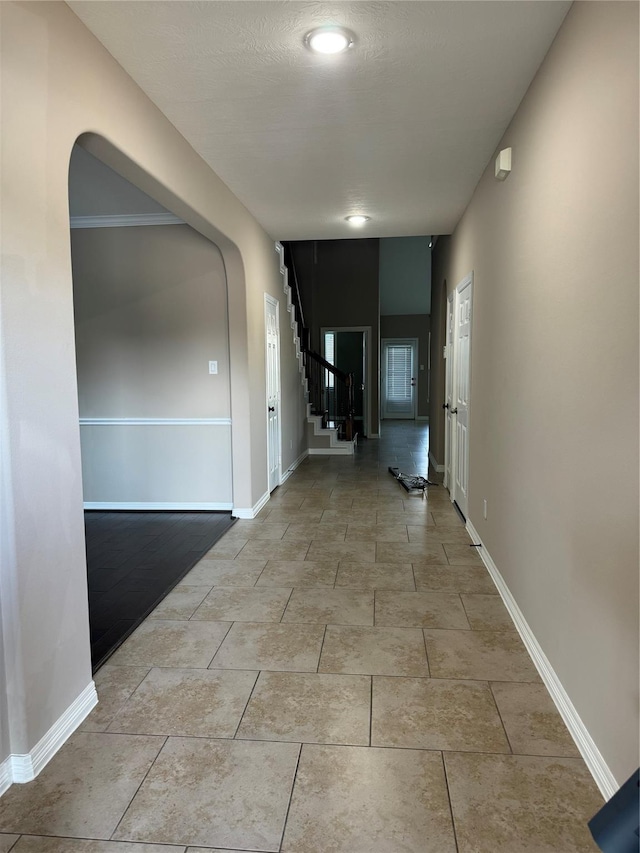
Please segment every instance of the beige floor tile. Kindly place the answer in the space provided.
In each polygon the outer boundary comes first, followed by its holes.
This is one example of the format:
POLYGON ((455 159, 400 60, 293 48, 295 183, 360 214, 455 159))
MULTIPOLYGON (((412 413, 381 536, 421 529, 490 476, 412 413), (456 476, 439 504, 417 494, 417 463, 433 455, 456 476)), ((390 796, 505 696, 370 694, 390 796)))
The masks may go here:
POLYGON ((275 493, 270 497, 269 504, 271 506, 275 509, 283 509, 296 510, 300 509, 304 499, 304 493, 293 493, 289 494, 284 492, 281 494, 275 493))
POLYGON ((376 546, 374 542, 365 543, 363 542, 326 542, 321 539, 312 540, 307 557, 310 560, 360 560, 374 562, 375 558, 376 546))
MULTIPOLYGON (((36 836, 22 836, 19 844, 11 850, 11 853, 183 853, 185 847, 170 845, 146 845, 134 843, 109 841, 85 840, 66 838, 59 838, 36 836)), ((0 853, 5 852, 0 839, 0 853)))
POLYGON ((191 586, 183 585, 177 587, 168 594, 148 617, 152 619, 175 620, 188 620, 198 607, 211 589, 210 585, 202 586, 191 586))
POLYGON ((472 545, 466 544, 452 543, 448 542, 443 544, 444 549, 448 560, 451 565, 469 565, 482 567, 484 564, 479 556, 478 549, 472 545))
POLYGON ((240 553, 240 559, 258 559, 292 561, 299 560, 304 560, 307 554, 311 540, 302 541, 296 540, 284 540, 276 542, 272 541, 254 540, 249 540, 240 553))
POLYGON ((437 566, 426 566, 414 565, 414 574, 417 590, 427 592, 447 592, 498 595, 497 590, 489 574, 486 569, 473 566, 462 567, 445 565, 437 566))
POLYGON ((463 594, 461 597, 471 628, 475 630, 515 630, 514 624, 499 595, 463 594))
POLYGON ((352 496, 342 497, 339 496, 335 497, 331 496, 327 497, 317 496, 309 492, 301 505, 301 510, 316 509, 350 509, 354 502, 352 496))
POLYGON ((428 529, 435 526, 432 518, 429 513, 422 514, 418 515, 406 512, 402 509, 398 511, 378 510, 376 514, 378 524, 389 524, 393 525, 398 524, 407 525, 411 525, 415 527, 425 527, 428 529))
POLYGON ((382 675, 428 676, 429 672, 422 633, 419 629, 409 628, 344 627, 328 625, 319 666, 319 672, 382 675))
MULTIPOLYGON (((20 836, 17 835, 0 834, 0 853, 8 853, 12 850, 13 846, 20 836)), ((64 853, 61 848, 60 849, 60 853, 64 853)))
POLYGON ((324 627, 320 625, 306 625, 262 623, 237 623, 232 628, 211 664, 212 668, 265 670, 280 671, 316 672, 324 635, 324 627))
POLYGON ((291 595, 291 588, 251 588, 223 587, 219 586, 213 589, 193 615, 192 621, 219 621, 268 622, 279 622, 291 595))
POLYGON ((472 751, 498 753, 510 753, 510 748, 489 685, 485 682, 462 681, 416 678, 396 678, 373 677, 372 745, 437 750, 472 751))
POLYGON ((288 524, 284 523, 277 524, 271 523, 267 525, 262 521, 253 520, 249 521, 240 520, 235 523, 230 532, 232 532, 240 538, 252 539, 281 540, 288 528, 288 524))
POLYGON ((294 540, 302 540, 308 542, 314 539, 319 539, 323 541, 344 541, 347 528, 347 523, 326 524, 321 522, 314 524, 297 524, 293 523, 289 525, 283 541, 294 540))
POLYGON ((519 636, 514 632, 489 632, 425 629, 425 636, 432 677, 441 678, 456 678, 493 681, 511 681, 534 682, 540 680, 537 672, 519 636))
POLYGON ((369 745, 371 682, 368 676, 262 672, 241 723, 237 737, 249 739, 337 744, 369 745))
POLYGON ((265 517, 264 521, 269 524, 274 523, 320 523, 324 510, 320 507, 303 511, 296 509, 292 509, 273 507, 268 516, 265 517))
POLYGON ((376 512, 381 512, 385 511, 392 512, 402 512, 404 509, 402 499, 398 497, 394 498, 386 495, 381 497, 372 497, 363 493, 360 498, 354 500, 354 508, 369 509, 376 512))
POLYGON ((582 760, 566 758, 445 753, 445 762, 459 849, 460 853, 580 853, 596 853, 598 849, 592 840, 586 823, 602 805, 602 800, 582 760))
POLYGON ((323 589, 299 588, 294 590, 283 617, 283 623, 304 623, 354 625, 373 625, 374 617, 374 591, 343 589, 323 589))
POLYGON ((233 737, 235 733, 259 673, 248 671, 165 669, 151 669, 149 674, 119 712, 110 726, 109 731, 124 733, 168 735, 191 737, 233 737))
POLYGON ((81 725, 79 730, 96 732, 105 731, 116 714, 150 671, 148 667, 133 667, 111 666, 107 664, 101 667, 94 676, 94 680, 98 696, 98 704, 81 725))
POLYGON ((211 560, 220 559, 227 560, 235 558, 249 540, 245 537, 236 537, 232 536, 227 533, 205 554, 203 559, 211 560))
POLYGON ((427 544, 393 543, 377 543, 376 550, 376 562, 382 562, 411 563, 415 565, 440 564, 445 564, 447 560, 442 545, 438 543, 427 544))
POLYGON ((110 839, 129 802, 157 756, 164 742, 164 738, 81 732, 71 738, 34 781, 23 785, 13 785, 0 800, 0 832, 110 839))
POLYGON ((207 845, 265 851, 278 851, 280 843, 300 748, 297 744, 170 738, 128 809, 115 834, 114 838, 139 841, 207 845))
POLYGON ((304 587, 332 587, 335 581, 339 561, 269 561, 259 578, 256 587, 268 586, 291 587, 297 586, 304 587))
POLYGON ((449 526, 457 528, 464 528, 464 524, 454 509, 447 509, 443 508, 431 508, 431 512, 434 521, 437 526, 449 526))
POLYGON ((267 562, 266 558, 261 560, 211 560, 203 559, 193 568, 179 585, 200 586, 210 585, 210 587, 216 585, 249 587, 254 585, 267 562))
POLYGON ((221 848, 206 848, 189 846, 186 851, 186 853, 246 853, 246 851, 232 850, 228 848, 223 849, 221 848))
POLYGON ((579 753, 544 684, 492 683, 491 687, 514 753, 534 755, 578 757, 579 753))
POLYGON ((391 563, 386 564, 382 563, 348 562, 341 561, 336 580, 336 587, 347 587, 363 589, 402 590, 408 590, 415 591, 415 586, 413 572, 411 564, 391 563))
POLYGON ((376 512, 368 509, 359 509, 356 507, 348 510, 339 510, 327 509, 323 511, 321 521, 322 525, 335 523, 340 524, 367 524, 376 522, 376 512))
POLYGON ((206 668, 229 630, 231 622, 193 622, 150 620, 143 623, 125 642, 109 661, 110 665, 128 666, 206 668))
POLYGON ((408 538, 406 525, 398 524, 379 524, 371 525, 350 523, 347 530, 346 539, 347 542, 354 541, 369 542, 373 541, 380 542, 409 542, 408 538))
POLYGON ((458 594, 441 593, 394 592, 381 590, 376 592, 375 609, 375 626, 410 627, 452 629, 469 629, 469 623, 458 594))
POLYGON ((407 527, 409 542, 415 544, 427 543, 428 544, 437 543, 444 544, 449 543, 463 545, 470 545, 472 540, 464 527, 438 527, 432 524, 414 525, 416 524, 408 524, 407 527))
POLYGON ((282 848, 283 853, 397 853, 454 853, 456 849, 447 796, 446 784, 440 754, 423 751, 375 749, 352 747, 303 745, 302 752, 282 848))

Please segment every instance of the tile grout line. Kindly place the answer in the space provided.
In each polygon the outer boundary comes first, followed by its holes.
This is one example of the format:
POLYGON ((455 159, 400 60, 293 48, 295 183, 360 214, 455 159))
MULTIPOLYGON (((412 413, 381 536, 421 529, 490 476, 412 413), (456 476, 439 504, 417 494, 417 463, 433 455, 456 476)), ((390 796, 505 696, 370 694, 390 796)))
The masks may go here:
POLYGON ((317 667, 316 669, 316 673, 319 673, 319 667, 321 662, 326 636, 328 626, 328 622, 324 628, 323 636, 319 654, 317 667))
POLYGON ((236 621, 231 621, 228 628, 218 646, 208 665, 203 669, 210 669, 219 651, 230 632, 234 625, 236 621))
POLYGON ((277 623, 272 624, 284 624, 283 621, 284 616, 287 610, 292 597, 294 591, 296 587, 293 586, 290 593, 285 606, 283 610, 280 618, 277 623))
POLYGON ((241 726, 243 720, 255 691, 256 687, 261 675, 262 675, 262 671, 259 670, 256 675, 256 677, 248 698, 245 704, 245 706, 240 717, 232 738, 234 740, 236 739, 241 726))
POLYGON ((506 726, 498 705, 496 697, 494 693, 491 681, 487 681, 488 687, 499 718, 506 738, 507 743, 510 749, 512 756, 516 754, 514 751, 513 746, 509 737, 506 726))
POLYGON ((165 736, 164 741, 136 789, 123 811, 113 831, 109 837, 109 840, 113 840, 113 838, 134 800, 162 752, 165 748, 169 740, 169 736, 165 736))
POLYGON ((451 798, 451 794, 448 777, 445 758, 444 751, 440 751, 442 766, 450 812, 454 843, 455 845, 456 853, 459 853, 459 847, 457 837, 456 826, 453 808, 453 804, 451 798))
POLYGON ((373 706, 373 675, 370 675, 370 700, 369 739, 369 747, 372 747, 372 728, 373 706))
POLYGON ((296 765, 291 786, 291 790, 282 828, 281 840, 279 844, 278 851, 282 851, 282 846, 284 842, 285 835, 294 793, 301 757, 302 750, 304 744, 300 743, 296 765))

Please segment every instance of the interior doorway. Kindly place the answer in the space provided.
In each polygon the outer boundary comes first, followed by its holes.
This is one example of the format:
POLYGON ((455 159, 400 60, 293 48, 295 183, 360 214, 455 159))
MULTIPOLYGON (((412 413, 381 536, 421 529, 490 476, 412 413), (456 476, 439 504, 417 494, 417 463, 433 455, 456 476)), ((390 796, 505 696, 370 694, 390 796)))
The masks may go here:
POLYGON ((369 390, 371 379, 370 327, 333 327, 321 329, 322 355, 327 361, 345 373, 352 373, 354 377, 354 427, 357 434, 362 437, 367 437, 370 433, 371 414, 369 390))
POLYGON ((405 338, 401 339, 382 339, 381 379, 382 399, 382 418, 387 419, 397 419, 412 420, 416 419, 417 393, 418 340, 414 338, 405 338))
POLYGON ((473 273, 469 273, 458 285, 448 299, 446 338, 445 442, 445 485, 449 490, 451 498, 466 519, 468 512, 468 506, 471 370, 471 349, 473 273))

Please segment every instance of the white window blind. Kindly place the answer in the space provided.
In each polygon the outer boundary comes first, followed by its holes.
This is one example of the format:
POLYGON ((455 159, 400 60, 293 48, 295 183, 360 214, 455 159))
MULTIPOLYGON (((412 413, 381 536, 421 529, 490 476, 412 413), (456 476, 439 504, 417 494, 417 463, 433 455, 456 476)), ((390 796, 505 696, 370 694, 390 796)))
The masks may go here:
POLYGON ((387 350, 386 377, 387 411, 402 411, 412 404, 412 347, 408 345, 388 345, 387 350))
MULTIPOLYGON (((335 333, 331 332, 327 332, 325 335, 325 360, 335 367, 335 333)), ((326 370, 325 371, 325 386, 328 388, 333 388, 335 379, 333 374, 326 370)))

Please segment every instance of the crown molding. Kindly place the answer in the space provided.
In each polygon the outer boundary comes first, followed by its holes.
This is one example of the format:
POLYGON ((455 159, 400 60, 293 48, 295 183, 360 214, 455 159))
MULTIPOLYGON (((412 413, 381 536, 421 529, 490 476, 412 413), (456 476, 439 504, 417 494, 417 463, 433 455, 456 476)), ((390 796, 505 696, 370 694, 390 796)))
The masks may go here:
POLYGON ((81 216, 70 216, 70 225, 71 229, 105 228, 143 226, 151 226, 185 224, 183 220, 171 213, 148 213, 144 214, 128 214, 81 216))

